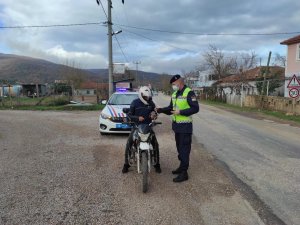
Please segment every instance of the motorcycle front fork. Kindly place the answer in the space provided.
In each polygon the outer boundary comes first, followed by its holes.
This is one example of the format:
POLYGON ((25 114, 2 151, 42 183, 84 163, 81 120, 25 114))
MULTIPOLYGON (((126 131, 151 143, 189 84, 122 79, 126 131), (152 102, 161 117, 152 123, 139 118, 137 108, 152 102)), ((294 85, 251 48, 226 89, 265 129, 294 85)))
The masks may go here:
MULTIPOLYGON (((148 171, 150 174, 151 166, 154 165, 152 161, 153 157, 151 157, 153 150, 143 150, 147 152, 148 166, 148 171)), ((137 162, 137 169, 138 173, 142 173, 140 164, 141 160, 141 153, 142 152, 138 151, 136 153, 136 159, 138 159, 137 162)))

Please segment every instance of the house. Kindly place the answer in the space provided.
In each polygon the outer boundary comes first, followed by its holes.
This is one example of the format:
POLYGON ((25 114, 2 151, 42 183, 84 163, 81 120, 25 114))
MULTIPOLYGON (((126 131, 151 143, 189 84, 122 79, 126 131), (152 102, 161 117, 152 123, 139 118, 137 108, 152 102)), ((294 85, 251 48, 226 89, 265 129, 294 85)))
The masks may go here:
POLYGON ((81 84, 80 87, 75 89, 73 98, 77 101, 81 101, 93 103, 99 102, 100 99, 107 99, 108 97, 108 83, 101 83, 90 81, 89 81, 81 84))
MULTIPOLYGON (((289 88, 288 86, 292 77, 293 77, 295 74, 299 81, 300 79, 300 35, 296 36, 281 42, 280 44, 285 45, 287 45, 287 53, 285 75, 285 88, 284 97, 290 97, 289 91, 293 88, 289 88)), ((295 89, 297 89, 299 94, 300 89, 299 87, 295 89)))
POLYGON ((213 75, 208 71, 198 71, 197 74, 189 75, 185 77, 185 81, 188 86, 192 88, 197 95, 203 94, 205 88, 211 87, 217 80, 216 80, 214 75, 213 75))
POLYGON ((37 97, 46 96, 47 94, 47 85, 45 84, 22 84, 21 87, 22 85, 21 91, 21 95, 29 97, 37 97))
POLYGON ((201 88, 210 87, 214 84, 217 80, 216 76, 212 74, 208 71, 199 71, 199 79, 197 85, 197 86, 201 88))
POLYGON ((46 85, 44 84, 13 84, 9 85, 7 84, 5 85, 1 85, 0 90, 0 96, 12 96, 16 97, 17 96, 21 96, 34 97, 34 96, 38 97, 45 96, 47 93, 46 85))
POLYGON ((22 87, 21 85, 14 85, 16 84, 12 85, 7 84, 5 85, 1 85, 0 90, 0 97, 7 96, 19 96, 21 95, 22 87))
MULTIPOLYGON (((222 94, 226 96, 226 102, 233 104, 239 104, 241 96, 252 95, 259 95, 263 85, 263 73, 268 68, 265 66, 260 66, 243 72, 238 74, 228 76, 219 80, 215 84, 219 90, 222 89, 222 94)), ((266 91, 265 95, 273 95, 277 96, 279 95, 283 95, 284 89, 284 68, 277 66, 269 66, 269 72, 266 78, 265 85, 266 91), (274 89, 272 92, 268 91, 274 89)))

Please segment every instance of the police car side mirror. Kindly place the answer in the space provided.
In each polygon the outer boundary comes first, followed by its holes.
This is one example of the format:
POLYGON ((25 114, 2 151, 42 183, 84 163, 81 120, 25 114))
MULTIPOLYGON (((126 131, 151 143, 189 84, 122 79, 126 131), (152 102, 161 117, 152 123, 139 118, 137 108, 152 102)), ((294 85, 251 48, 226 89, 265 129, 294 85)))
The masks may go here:
POLYGON ((123 111, 122 109, 123 113, 127 114, 129 112, 129 108, 123 108, 123 111))

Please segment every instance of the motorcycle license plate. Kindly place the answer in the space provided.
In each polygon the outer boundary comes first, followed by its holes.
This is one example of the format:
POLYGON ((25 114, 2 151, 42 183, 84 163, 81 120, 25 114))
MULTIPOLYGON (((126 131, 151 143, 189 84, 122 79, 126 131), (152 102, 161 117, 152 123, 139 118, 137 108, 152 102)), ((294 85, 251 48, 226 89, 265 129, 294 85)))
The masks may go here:
POLYGON ((132 127, 128 124, 116 124, 116 128, 123 129, 127 129, 132 127))

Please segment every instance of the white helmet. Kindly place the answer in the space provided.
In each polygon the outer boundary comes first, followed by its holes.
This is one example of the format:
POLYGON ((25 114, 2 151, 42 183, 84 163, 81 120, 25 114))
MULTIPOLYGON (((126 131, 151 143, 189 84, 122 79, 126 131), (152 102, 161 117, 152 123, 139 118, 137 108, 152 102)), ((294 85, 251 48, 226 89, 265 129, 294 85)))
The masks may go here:
POLYGON ((143 87, 140 87, 139 92, 139 98, 144 104, 148 104, 148 101, 151 97, 152 99, 152 93, 149 87, 145 86, 141 86, 143 87))

